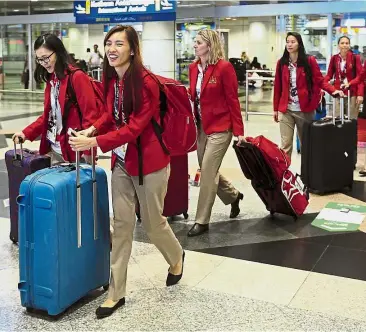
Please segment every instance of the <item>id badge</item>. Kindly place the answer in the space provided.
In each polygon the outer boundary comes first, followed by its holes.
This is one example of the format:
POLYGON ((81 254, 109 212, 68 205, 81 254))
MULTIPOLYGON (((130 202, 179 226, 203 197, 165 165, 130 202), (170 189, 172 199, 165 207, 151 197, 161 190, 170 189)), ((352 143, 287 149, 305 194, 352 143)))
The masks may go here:
POLYGON ((125 157, 127 149, 127 144, 125 144, 113 150, 114 153, 118 156, 120 160, 124 162, 125 161, 125 157))
POLYGON ((53 127, 52 128, 47 130, 47 140, 53 144, 57 143, 56 142, 57 131, 57 127, 55 126, 53 127))

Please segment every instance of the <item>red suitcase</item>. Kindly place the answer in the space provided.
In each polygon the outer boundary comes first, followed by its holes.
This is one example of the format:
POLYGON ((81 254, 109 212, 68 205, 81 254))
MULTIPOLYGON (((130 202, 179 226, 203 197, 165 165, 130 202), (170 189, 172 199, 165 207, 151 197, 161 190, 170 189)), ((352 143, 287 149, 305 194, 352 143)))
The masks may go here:
MULTIPOLYGON (((189 182, 188 163, 188 155, 186 154, 181 156, 172 156, 170 163, 170 177, 169 179, 167 193, 165 198, 163 215, 167 217, 173 218, 176 216, 183 214, 184 218, 188 219, 189 182)), ((136 214, 139 221, 140 221, 139 205, 137 201, 136 208, 136 214)))
POLYGON ((250 142, 242 143, 239 147, 235 141, 233 146, 236 153, 242 170, 244 174, 251 182, 253 187, 271 214, 280 213, 292 216, 296 219, 304 212, 308 204, 308 194, 306 189, 302 184, 299 176, 292 173, 286 165, 287 158, 277 146, 273 143, 261 136, 254 139, 248 138, 250 142), (274 167, 274 163, 278 163, 277 167, 274 167), (264 143, 264 148, 260 145, 264 143))
POLYGON ((20 146, 20 150, 16 150, 16 146, 14 143, 14 150, 10 150, 5 153, 5 158, 8 175, 9 196, 10 212, 10 224, 11 222, 10 238, 13 243, 18 243, 18 207, 16 199, 19 194, 20 185, 25 177, 41 169, 46 168, 51 166, 51 160, 49 156, 39 155, 37 151, 31 151, 27 149, 23 149, 22 144, 20 146))

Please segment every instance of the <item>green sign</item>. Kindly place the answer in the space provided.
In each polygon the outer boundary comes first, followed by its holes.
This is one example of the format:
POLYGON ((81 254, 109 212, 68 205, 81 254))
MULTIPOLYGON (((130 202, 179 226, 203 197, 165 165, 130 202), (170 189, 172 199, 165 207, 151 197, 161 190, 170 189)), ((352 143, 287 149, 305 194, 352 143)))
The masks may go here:
POLYGON ((320 212, 316 218, 311 224, 316 227, 321 228, 330 232, 336 232, 357 231, 364 219, 366 214, 366 206, 351 204, 338 203, 330 202, 320 212))

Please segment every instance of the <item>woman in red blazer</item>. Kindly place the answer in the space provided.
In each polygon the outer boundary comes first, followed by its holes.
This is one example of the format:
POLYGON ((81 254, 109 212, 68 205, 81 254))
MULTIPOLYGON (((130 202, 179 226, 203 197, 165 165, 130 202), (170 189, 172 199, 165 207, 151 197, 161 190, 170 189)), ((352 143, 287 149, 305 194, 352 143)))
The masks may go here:
POLYGON ((306 55, 304 45, 300 34, 293 32, 288 32, 286 39, 286 45, 284 53, 282 57, 277 63, 274 85, 274 97, 273 101, 274 113, 274 120, 280 123, 281 142, 282 148, 288 155, 291 158, 293 146, 293 141, 294 129, 296 125, 300 142, 302 142, 302 136, 303 122, 313 120, 315 110, 319 103, 322 89, 333 95, 339 94, 343 97, 343 92, 337 90, 331 85, 325 81, 321 73, 318 65, 314 57, 306 55))
POLYGON ((228 62, 224 60, 224 54, 218 33, 212 30, 202 30, 197 34, 194 47, 197 60, 189 66, 190 90, 191 99, 194 103, 199 132, 197 147, 198 160, 201 170, 201 181, 195 225, 188 231, 188 236, 196 236, 208 231, 211 211, 217 194, 226 205, 231 204, 230 218, 235 218, 240 212, 239 203, 243 198, 243 194, 236 190, 226 178, 218 172, 223 158, 231 142, 233 135, 238 137, 239 141, 243 140, 244 130, 238 95, 238 82, 233 66, 228 62))
POLYGON ((99 145, 103 152, 112 151, 112 196, 114 215, 114 230, 112 239, 111 272, 110 286, 107 300, 97 309, 96 314, 98 318, 103 318, 108 316, 125 303, 127 268, 131 252, 135 224, 136 220, 135 211, 135 199, 137 195, 140 206, 141 219, 144 227, 150 239, 161 252, 170 266, 166 282, 167 287, 176 284, 182 278, 184 258, 184 252, 169 225, 166 218, 162 216, 164 200, 166 193, 170 170, 169 166, 170 158, 164 152, 153 129, 152 117, 159 123, 160 103, 159 99, 160 91, 157 83, 149 72, 143 66, 140 51, 138 34, 132 27, 118 25, 109 31, 104 40, 105 54, 103 73, 103 80, 108 111, 105 115, 90 128, 75 137, 70 137, 70 143, 75 150, 83 151, 99 145), (143 182, 139 182, 141 173, 143 182), (97 137, 86 137, 97 134, 97 137), (139 146, 141 150, 139 155, 139 146))
MULTIPOLYGON (((82 71, 71 65, 72 61, 69 56, 62 42, 56 35, 50 34, 46 34, 37 38, 34 44, 37 65, 34 76, 37 83, 46 82, 44 102, 44 112, 37 120, 28 126, 22 132, 14 133, 13 140, 18 144, 20 136, 24 140, 28 140, 32 141, 41 135, 40 149, 40 154, 50 154, 53 163, 67 161, 71 162, 75 161, 75 154, 68 143, 67 129, 72 128, 78 130, 90 127, 99 117, 104 110, 97 109, 96 99, 92 98, 94 91, 89 77, 82 71), (77 101, 77 105, 71 102, 68 92, 70 83, 74 91, 77 101)), ((84 159, 89 159, 90 152, 84 152, 89 156, 84 159)))
MULTIPOLYGON (((327 83, 334 78, 334 82, 333 84, 336 89, 340 89, 345 83, 350 82, 358 76, 362 72, 362 68, 360 56, 353 53, 350 48, 350 39, 346 36, 341 36, 338 41, 339 53, 332 56, 329 65, 327 75, 323 78, 327 83)), ((352 85, 350 89, 351 101, 351 105, 350 109, 351 113, 351 118, 357 118, 359 107, 363 102, 364 88, 364 84, 362 81, 361 83, 352 85)), ((337 108, 338 108, 337 113, 339 113, 339 102, 337 108)))

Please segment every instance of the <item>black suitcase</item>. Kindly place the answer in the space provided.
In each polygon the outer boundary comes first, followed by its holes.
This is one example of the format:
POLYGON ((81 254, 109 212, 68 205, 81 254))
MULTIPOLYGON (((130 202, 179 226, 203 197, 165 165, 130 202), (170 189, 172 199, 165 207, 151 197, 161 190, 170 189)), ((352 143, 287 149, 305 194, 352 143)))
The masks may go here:
POLYGON ((338 192, 352 188, 353 183, 354 169, 356 161, 355 151, 357 148, 357 122, 355 119, 349 120, 350 110, 350 98, 348 95, 348 116, 344 117, 344 99, 340 101, 341 114, 340 118, 335 118, 335 99, 333 99, 333 114, 332 118, 324 118, 320 120, 311 122, 305 122, 303 129, 303 140, 301 150, 302 154, 301 167, 301 177, 304 184, 308 187, 309 191, 318 194, 322 194, 334 192, 338 192))

